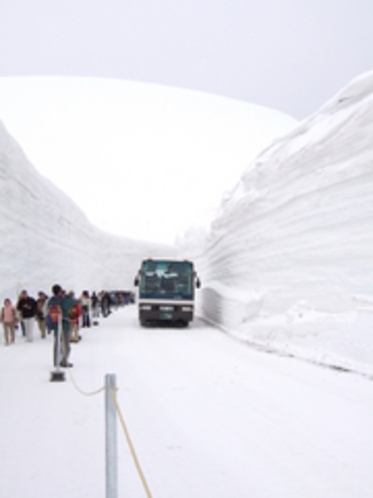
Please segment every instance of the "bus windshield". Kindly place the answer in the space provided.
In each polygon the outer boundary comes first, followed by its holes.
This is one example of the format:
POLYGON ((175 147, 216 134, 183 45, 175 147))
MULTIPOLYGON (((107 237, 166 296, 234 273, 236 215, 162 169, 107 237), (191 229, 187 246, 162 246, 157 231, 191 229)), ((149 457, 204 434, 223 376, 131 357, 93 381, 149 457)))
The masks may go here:
POLYGON ((194 296, 194 274, 193 263, 186 261, 147 260, 142 262, 140 285, 140 298, 176 299, 191 300, 194 296))

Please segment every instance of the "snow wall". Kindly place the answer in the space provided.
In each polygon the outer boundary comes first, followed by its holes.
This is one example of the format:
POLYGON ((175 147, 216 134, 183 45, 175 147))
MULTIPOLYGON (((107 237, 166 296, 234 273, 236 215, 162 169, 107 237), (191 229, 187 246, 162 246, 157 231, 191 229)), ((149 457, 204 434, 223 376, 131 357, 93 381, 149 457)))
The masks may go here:
POLYGON ((319 111, 296 127, 291 133, 277 140, 249 165, 238 184, 224 201, 205 241, 195 247, 184 240, 184 248, 196 261, 203 283, 200 299, 200 312, 206 319, 223 327, 238 337, 266 349, 304 357, 317 362, 344 368, 372 371, 373 359, 373 141, 373 72, 355 79, 319 111))
POLYGON ((65 288, 79 293, 86 288, 90 290, 125 290, 133 288, 133 281, 142 258, 152 255, 173 255, 175 250, 171 247, 137 241, 107 234, 94 227, 79 208, 61 191, 48 180, 41 176, 28 160, 22 150, 0 122, 0 227, 1 247, 0 270, 0 295, 14 299, 23 287, 34 295, 40 290, 50 293, 51 284, 59 283, 65 288))

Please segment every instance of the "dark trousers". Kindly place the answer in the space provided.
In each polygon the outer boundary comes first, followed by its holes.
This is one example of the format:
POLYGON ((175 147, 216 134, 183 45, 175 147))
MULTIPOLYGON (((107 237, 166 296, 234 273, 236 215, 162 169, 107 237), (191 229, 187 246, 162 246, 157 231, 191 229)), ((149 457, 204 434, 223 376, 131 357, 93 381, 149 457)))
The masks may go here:
POLYGON ((83 311, 82 316, 82 327, 90 327, 91 325, 90 315, 89 312, 87 312, 83 311))

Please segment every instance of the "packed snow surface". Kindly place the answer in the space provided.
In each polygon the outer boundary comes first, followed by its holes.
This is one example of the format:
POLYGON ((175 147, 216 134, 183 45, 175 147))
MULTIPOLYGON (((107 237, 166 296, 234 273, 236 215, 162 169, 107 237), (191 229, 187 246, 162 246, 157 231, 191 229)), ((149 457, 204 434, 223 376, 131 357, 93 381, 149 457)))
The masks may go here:
MULTIPOLYGON (((72 345, 73 368, 66 375, 66 382, 50 382, 53 338, 42 339, 36 334, 33 344, 25 343, 18 335, 15 346, 1 348, 2 373, 0 383, 3 401, 0 435, 2 441, 0 495, 26 498, 105 497, 105 397, 102 391, 105 375, 115 373, 117 381, 117 400, 148 488, 153 498, 279 498, 371 498, 373 486, 371 463, 373 452, 373 382, 362 376, 324 368, 290 358, 264 354, 237 341, 198 320, 188 329, 156 328, 139 328, 135 305, 112 314, 97 327, 82 330, 83 341, 72 345)), ((143 498, 147 496, 125 437, 122 425, 118 420, 117 431, 119 497, 143 498)))

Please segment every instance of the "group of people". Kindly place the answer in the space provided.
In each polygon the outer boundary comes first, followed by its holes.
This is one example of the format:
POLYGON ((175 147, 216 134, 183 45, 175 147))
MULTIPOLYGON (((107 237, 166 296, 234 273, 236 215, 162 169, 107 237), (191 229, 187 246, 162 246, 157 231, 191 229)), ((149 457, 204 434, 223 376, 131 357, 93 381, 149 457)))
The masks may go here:
POLYGON ((54 332, 53 362, 56 367, 58 360, 63 367, 69 367, 73 365, 69 362, 70 342, 78 342, 81 338, 79 331, 81 327, 89 327, 93 324, 98 324, 98 319, 100 315, 102 298, 105 293, 98 295, 94 292, 90 294, 88 290, 83 291, 80 298, 76 298, 73 291, 67 293, 59 284, 52 286, 52 296, 48 297, 46 293, 40 291, 37 298, 30 296, 26 290, 22 291, 16 304, 13 304, 10 298, 5 298, 0 318, 3 325, 5 346, 9 346, 15 342, 15 330, 19 327, 27 342, 32 342, 34 337, 34 326, 36 321, 42 339, 46 338, 49 333, 54 332), (59 341, 61 349, 59 349, 59 341))

